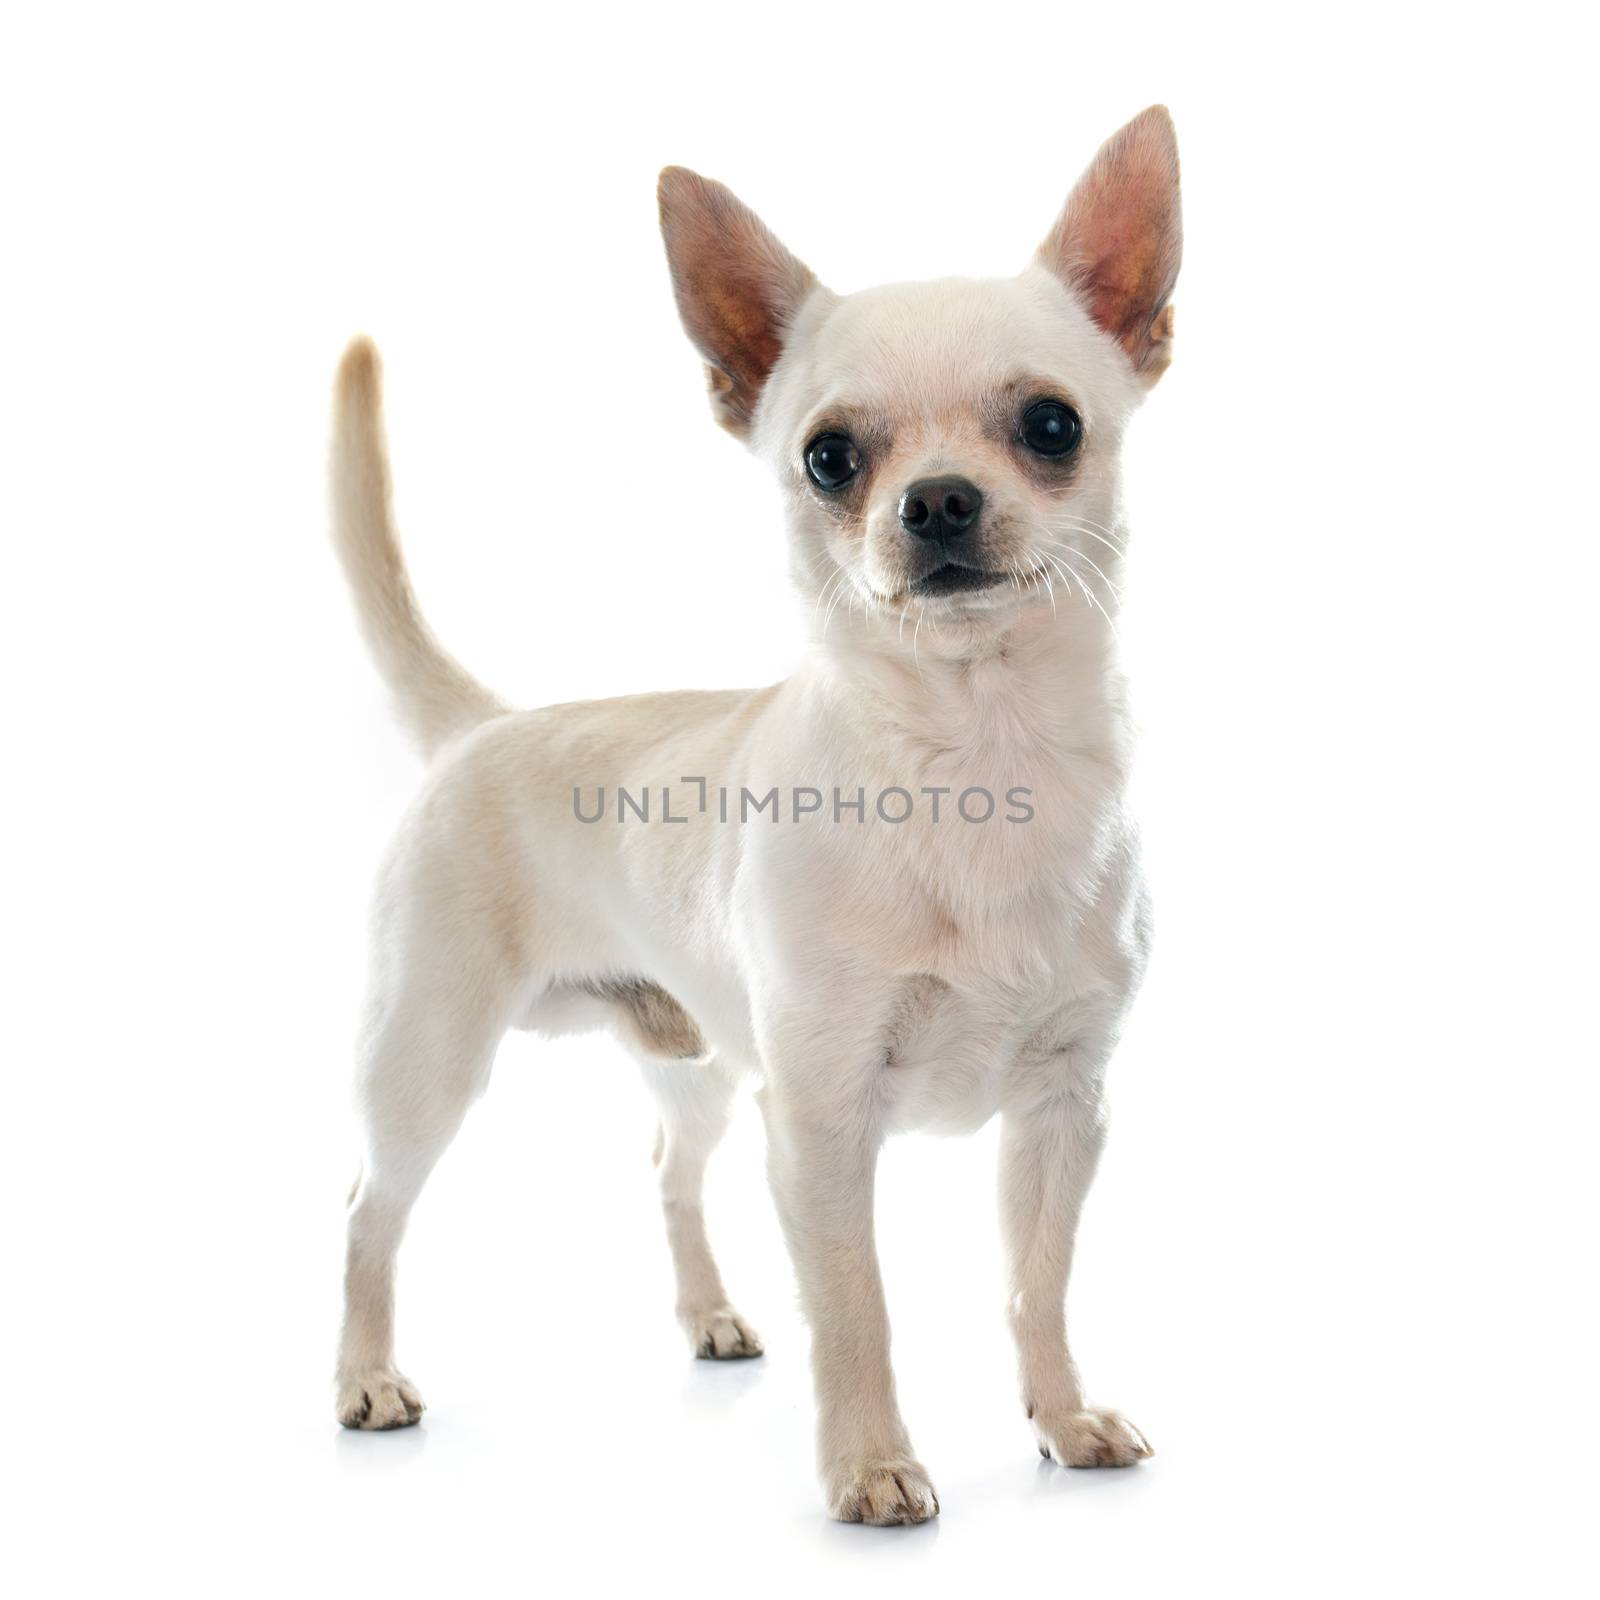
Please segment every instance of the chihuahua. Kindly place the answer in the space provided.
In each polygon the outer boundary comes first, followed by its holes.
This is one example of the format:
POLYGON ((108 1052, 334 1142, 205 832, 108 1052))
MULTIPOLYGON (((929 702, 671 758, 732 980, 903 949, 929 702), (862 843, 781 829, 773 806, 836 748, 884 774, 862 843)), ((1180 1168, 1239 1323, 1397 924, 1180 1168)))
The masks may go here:
POLYGON ((381 870, 357 1083, 365 1152, 351 1201, 336 1414, 351 1429, 414 1424, 424 1403, 394 1358, 394 1264, 410 1207, 486 1080, 508 1027, 553 1035, 607 1026, 637 1058, 660 1107, 655 1157, 683 1328, 701 1358, 759 1357, 761 1339, 727 1294, 704 1229, 701 1179, 743 1079, 758 1079, 773 1191, 811 1332, 821 1480, 832 1516, 876 1525, 924 1522, 940 1505, 898 1410, 874 1233, 874 1166, 894 1130, 968 1131, 1001 1116, 1002 1217, 1023 1402, 1041 1453, 1067 1467, 1129 1466, 1151 1451, 1119 1413, 1088 1405, 1066 1337, 1065 1298, 1078 1217, 1105 1138, 1102 1080, 1147 959, 1147 904, 1125 797, 1130 738, 1113 623, 1125 540, 1118 465, 1125 424, 1170 360, 1181 235, 1177 150, 1169 114, 1152 106, 1104 144, 1021 275, 831 292, 724 186, 677 167, 660 175, 660 215, 677 307, 707 371, 714 417, 772 467, 785 509, 792 575, 810 618, 807 653, 792 678, 754 691, 664 693, 518 712, 502 704, 442 650, 419 613, 392 526, 376 351, 358 340, 336 380, 332 523, 366 638, 429 773, 381 870))

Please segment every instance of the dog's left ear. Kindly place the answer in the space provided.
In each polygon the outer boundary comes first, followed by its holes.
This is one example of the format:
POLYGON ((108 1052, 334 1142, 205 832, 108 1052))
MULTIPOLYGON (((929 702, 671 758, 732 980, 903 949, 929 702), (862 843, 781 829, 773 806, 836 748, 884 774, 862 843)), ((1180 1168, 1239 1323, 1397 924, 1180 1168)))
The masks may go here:
POLYGON ((741 438, 747 433, 765 382, 776 364, 794 317, 818 280, 728 188, 682 167, 667 167, 660 175, 658 191, 662 229, 678 308, 687 333, 707 364, 714 415, 725 428, 741 438))
POLYGON ((1152 385, 1170 362, 1174 314, 1168 300, 1178 276, 1182 247, 1178 154, 1174 126, 1165 106, 1150 106, 1106 141, 1074 189, 1037 259, 1079 296, 1097 324, 1120 344, 1144 382, 1152 385))

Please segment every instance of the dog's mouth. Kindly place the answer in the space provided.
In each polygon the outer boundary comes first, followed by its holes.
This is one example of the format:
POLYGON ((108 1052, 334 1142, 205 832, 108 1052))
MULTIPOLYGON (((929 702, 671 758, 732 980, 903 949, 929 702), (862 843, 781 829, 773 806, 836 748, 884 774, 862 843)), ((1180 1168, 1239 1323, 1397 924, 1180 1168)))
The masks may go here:
POLYGON ((954 562, 949 562, 916 580, 910 586, 909 593, 918 597, 939 597, 987 589, 1005 581, 1005 574, 968 566, 954 562))

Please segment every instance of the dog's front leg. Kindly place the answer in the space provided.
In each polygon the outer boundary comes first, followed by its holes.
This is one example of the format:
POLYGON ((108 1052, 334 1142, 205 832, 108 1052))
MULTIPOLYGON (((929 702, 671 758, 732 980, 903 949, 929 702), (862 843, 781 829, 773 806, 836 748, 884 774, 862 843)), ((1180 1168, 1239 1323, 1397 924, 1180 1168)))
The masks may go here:
POLYGON ((1152 1452, 1141 1434, 1114 1411, 1088 1408, 1067 1339, 1065 1301, 1080 1210, 1099 1160, 1106 1129, 1100 1089, 1110 1045, 1084 1038, 1029 1065, 1019 1073, 1018 1090, 1003 1109, 1001 1144, 1001 1207, 1010 1263, 1009 1318, 1017 1346, 1024 1404, 1042 1454, 1072 1467, 1127 1466, 1152 1452))
POLYGON ((881 1112, 883 1049, 858 1050, 844 1063, 819 1036, 807 1047, 792 1039, 769 1064, 769 1082, 761 1097, 768 1131, 770 1177, 812 1335, 812 1359, 818 1411, 819 1466, 830 1510, 838 1519, 882 1525, 923 1522, 938 1512, 938 1502, 925 1468, 916 1460, 899 1412, 890 1360, 890 1332, 874 1240, 874 1179, 882 1133, 881 1112))

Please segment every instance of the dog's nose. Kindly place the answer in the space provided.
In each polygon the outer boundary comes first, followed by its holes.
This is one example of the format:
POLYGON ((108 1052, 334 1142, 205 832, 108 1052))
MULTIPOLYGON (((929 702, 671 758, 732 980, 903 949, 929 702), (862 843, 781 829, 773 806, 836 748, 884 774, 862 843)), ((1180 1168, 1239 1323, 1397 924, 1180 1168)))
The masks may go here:
POLYGON ((920 539, 944 541, 956 538, 965 533, 976 523, 983 504, 982 494, 975 485, 965 478, 953 475, 926 478, 913 483, 903 495, 898 508, 899 520, 907 532, 920 539))

